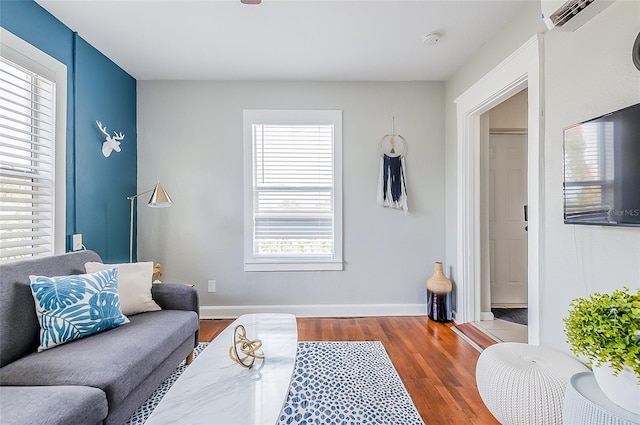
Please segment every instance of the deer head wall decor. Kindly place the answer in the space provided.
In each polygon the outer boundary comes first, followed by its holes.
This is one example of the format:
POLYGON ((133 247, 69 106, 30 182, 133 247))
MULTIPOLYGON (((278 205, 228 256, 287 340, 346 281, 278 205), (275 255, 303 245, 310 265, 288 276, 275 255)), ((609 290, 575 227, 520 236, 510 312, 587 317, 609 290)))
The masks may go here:
POLYGON ((102 146, 102 152, 105 157, 109 157, 113 151, 120 152, 121 150, 120 146, 121 142, 120 141, 124 139, 125 135, 122 133, 118 133, 114 132, 113 137, 107 132, 107 128, 102 126, 101 121, 96 121, 97 124, 102 133, 106 136, 106 139, 102 146))

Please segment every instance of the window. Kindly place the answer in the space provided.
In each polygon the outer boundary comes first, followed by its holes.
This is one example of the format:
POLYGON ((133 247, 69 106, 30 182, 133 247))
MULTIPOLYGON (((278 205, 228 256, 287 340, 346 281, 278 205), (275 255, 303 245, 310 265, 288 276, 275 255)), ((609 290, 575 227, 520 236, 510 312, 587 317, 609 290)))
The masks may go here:
POLYGON ((64 221, 65 192, 64 187, 64 160, 66 93, 66 67, 3 29, 0 61, 0 261, 9 261, 37 255, 50 255, 63 252, 65 244, 64 221), (63 78, 63 95, 57 96, 57 82, 63 78), (63 106, 61 118, 55 113, 63 106), (61 160, 63 165, 56 166, 61 160))
POLYGON ((245 191, 245 271, 300 270, 342 270, 342 195, 341 168, 342 112, 334 110, 302 111, 270 110, 244 110, 245 191))

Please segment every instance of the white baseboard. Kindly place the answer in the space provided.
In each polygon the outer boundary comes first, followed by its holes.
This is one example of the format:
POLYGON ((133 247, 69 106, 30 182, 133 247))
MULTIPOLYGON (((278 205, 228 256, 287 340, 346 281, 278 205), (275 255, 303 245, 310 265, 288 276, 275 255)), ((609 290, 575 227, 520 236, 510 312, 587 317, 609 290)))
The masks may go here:
POLYGON ((480 320, 483 321, 490 321, 494 320, 494 315, 493 313, 489 311, 490 312, 481 312, 480 316, 480 320))
POLYGON ((200 319, 217 319, 236 318, 244 314, 255 313, 286 313, 293 314, 298 317, 357 317, 380 316, 426 316, 426 304, 334 304, 330 305, 258 305, 236 306, 200 306, 200 319))

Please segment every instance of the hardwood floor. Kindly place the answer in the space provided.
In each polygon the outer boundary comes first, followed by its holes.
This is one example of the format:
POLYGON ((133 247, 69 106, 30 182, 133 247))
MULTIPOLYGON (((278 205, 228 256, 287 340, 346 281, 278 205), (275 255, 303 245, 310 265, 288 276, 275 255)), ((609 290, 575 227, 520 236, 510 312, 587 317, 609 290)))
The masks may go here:
MULTIPOLYGON (((498 424, 481 400, 476 387, 475 378, 475 366, 480 353, 451 330, 451 324, 445 324, 429 321, 425 316, 415 317, 316 318, 298 318, 298 340, 303 341, 350 341, 377 340, 382 342, 422 418, 427 425, 450 424, 476 424, 481 425, 498 424)), ((201 320, 200 341, 210 341, 233 321, 231 320, 201 320)))

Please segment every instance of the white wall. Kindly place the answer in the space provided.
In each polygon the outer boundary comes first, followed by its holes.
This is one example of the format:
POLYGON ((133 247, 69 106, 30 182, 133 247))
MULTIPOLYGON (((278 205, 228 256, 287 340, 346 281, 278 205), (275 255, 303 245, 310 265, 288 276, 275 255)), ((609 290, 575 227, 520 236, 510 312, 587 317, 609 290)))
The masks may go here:
POLYGON ((541 316, 542 344, 561 347, 565 345, 562 322, 572 298, 587 295, 595 291, 606 292, 625 286, 640 288, 640 229, 568 225, 563 224, 562 175, 562 129, 568 125, 640 102, 640 71, 635 68, 631 59, 631 49, 640 28, 640 2, 619 0, 574 33, 548 32, 545 37, 545 103, 546 107, 545 156, 545 230, 544 257, 545 265, 541 293, 544 312, 541 316))
POLYGON ((138 190, 146 190, 160 180, 175 202, 172 208, 159 210, 139 206, 139 258, 163 263, 164 280, 194 283, 199 291, 204 315, 233 315, 248 311, 266 310, 293 311, 300 315, 425 314, 425 280, 431 275, 434 261, 443 261, 445 253, 444 83, 440 82, 189 82, 139 81, 138 86, 138 190), (242 112, 244 108, 279 109, 343 109, 343 166, 344 272, 243 272, 243 185, 242 112), (379 140, 390 131, 392 114, 395 118, 395 129, 409 141, 406 158, 409 214, 378 207, 375 201, 379 167, 379 140), (206 293, 207 279, 217 279, 217 293, 206 293), (205 306, 226 307, 211 310, 205 306))
POLYGON ((491 109, 489 112, 489 128, 492 130, 528 130, 528 125, 527 119, 528 113, 528 90, 525 89, 491 109))
MULTIPOLYGON (((566 316, 571 299, 596 291, 605 292, 626 285, 637 288, 640 281, 640 228, 613 228, 564 225, 562 210, 562 128, 571 124, 640 102, 640 71, 636 70, 631 60, 631 49, 640 25, 640 2, 620 0, 573 33, 547 32, 544 37, 544 147, 543 266, 540 290, 541 320, 541 344, 569 352, 563 331, 562 318, 566 316)), ((489 43, 448 81, 446 91, 447 114, 447 262, 455 272, 455 213, 456 136, 454 99, 494 67, 538 31, 544 31, 544 26, 539 22, 537 5, 531 3, 520 18, 489 43)))

